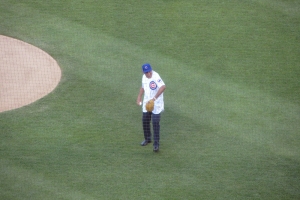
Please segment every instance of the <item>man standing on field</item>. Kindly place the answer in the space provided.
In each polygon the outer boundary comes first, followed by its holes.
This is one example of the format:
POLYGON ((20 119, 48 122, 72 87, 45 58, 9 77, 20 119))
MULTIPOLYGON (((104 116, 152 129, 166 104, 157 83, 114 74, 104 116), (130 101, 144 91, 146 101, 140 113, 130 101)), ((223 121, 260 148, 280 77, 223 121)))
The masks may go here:
POLYGON ((136 101, 137 105, 141 105, 141 101, 143 94, 144 96, 142 105, 143 111, 142 122, 144 134, 144 140, 141 144, 141 146, 146 146, 147 144, 152 142, 150 126, 151 119, 152 119, 153 133, 153 141, 154 139, 153 148, 153 152, 158 152, 159 148, 160 130, 160 121, 161 113, 164 109, 164 104, 163 93, 166 87, 163 81, 160 76, 157 72, 153 71, 149 63, 147 63, 141 66, 144 74, 142 78, 142 84, 136 101), (155 101, 154 102, 154 110, 151 112, 147 112, 146 107, 147 102, 151 100, 155 101))

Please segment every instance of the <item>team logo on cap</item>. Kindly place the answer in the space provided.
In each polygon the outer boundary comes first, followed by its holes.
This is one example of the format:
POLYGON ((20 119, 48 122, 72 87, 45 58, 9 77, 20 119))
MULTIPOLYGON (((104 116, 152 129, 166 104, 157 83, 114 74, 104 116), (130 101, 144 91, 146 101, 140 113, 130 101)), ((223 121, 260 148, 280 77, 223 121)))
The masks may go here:
POLYGON ((151 90, 155 90, 157 88, 157 84, 153 81, 151 81, 149 85, 149 86, 151 90))

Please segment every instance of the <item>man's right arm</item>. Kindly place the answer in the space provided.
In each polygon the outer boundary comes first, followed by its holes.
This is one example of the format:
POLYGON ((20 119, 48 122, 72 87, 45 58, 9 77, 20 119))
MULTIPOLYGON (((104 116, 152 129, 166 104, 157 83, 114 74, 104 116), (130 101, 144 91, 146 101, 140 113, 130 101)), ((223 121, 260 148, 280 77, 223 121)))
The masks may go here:
POLYGON ((136 103, 138 104, 136 105, 140 105, 140 102, 142 102, 142 97, 144 93, 144 88, 141 87, 138 95, 136 103))

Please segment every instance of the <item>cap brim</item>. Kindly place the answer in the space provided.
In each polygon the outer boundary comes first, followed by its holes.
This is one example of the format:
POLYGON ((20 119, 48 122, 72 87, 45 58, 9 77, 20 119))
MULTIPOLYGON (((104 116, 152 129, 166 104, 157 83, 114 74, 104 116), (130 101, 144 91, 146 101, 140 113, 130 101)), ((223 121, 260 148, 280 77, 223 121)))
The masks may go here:
POLYGON ((143 70, 144 73, 147 73, 153 70, 150 69, 148 70, 143 70))

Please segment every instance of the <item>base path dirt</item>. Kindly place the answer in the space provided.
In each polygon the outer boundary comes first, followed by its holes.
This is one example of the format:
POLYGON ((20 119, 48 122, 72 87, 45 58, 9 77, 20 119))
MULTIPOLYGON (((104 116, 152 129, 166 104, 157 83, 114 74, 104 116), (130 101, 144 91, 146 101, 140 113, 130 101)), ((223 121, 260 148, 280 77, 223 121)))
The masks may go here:
POLYGON ((49 54, 34 46, 19 40, 0 35, 0 112, 2 112, 18 108, 32 103, 50 93, 58 84, 61 78, 61 70, 57 63, 49 54))

